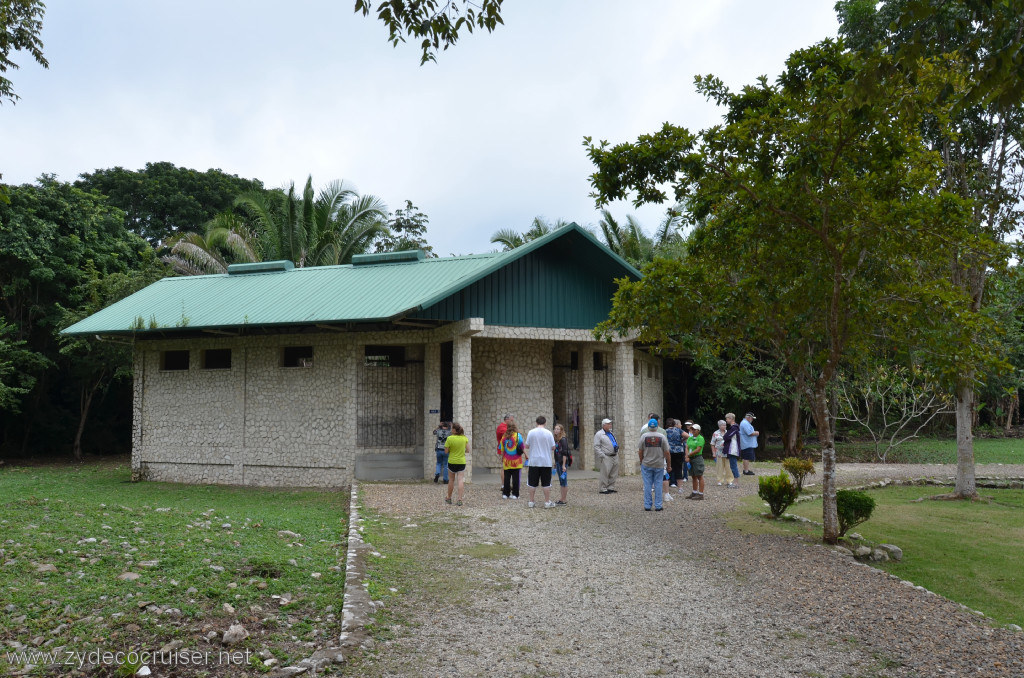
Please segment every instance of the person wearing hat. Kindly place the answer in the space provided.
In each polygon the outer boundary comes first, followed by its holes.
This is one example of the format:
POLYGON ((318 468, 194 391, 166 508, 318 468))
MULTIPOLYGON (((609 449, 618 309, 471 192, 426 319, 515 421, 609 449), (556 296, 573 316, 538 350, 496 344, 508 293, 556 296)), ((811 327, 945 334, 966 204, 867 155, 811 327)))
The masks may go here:
POLYGON ((648 422, 648 430, 641 436, 639 441, 638 452, 641 465, 640 469, 643 481, 644 491, 644 511, 651 511, 653 505, 654 511, 661 511, 663 507, 663 478, 666 471, 671 471, 670 448, 665 434, 658 431, 658 420, 652 417, 648 422))
POLYGON ((658 432, 664 435, 666 434, 666 430, 660 426, 661 417, 655 413, 649 413, 648 418, 642 426, 640 430, 640 434, 642 435, 646 433, 648 429, 646 421, 653 419, 660 423, 657 428, 658 432))
POLYGON ((751 412, 747 412, 739 427, 740 439, 740 455, 743 462, 743 475, 757 475, 750 468, 750 463, 756 460, 755 452, 757 447, 757 437, 760 433, 754 429, 752 423, 756 416, 751 412))
POLYGON ((615 485, 618 474, 619 464, 618 455, 619 447, 612 431, 612 420, 605 417, 602 421, 602 428, 596 432, 593 442, 595 459, 600 469, 599 494, 608 494, 617 492, 615 485))
POLYGON ((705 465, 703 455, 704 438, 701 434, 701 427, 695 423, 692 427, 692 433, 686 442, 686 460, 690 465, 690 475, 692 479, 693 492, 688 499, 704 500, 704 476, 705 465))

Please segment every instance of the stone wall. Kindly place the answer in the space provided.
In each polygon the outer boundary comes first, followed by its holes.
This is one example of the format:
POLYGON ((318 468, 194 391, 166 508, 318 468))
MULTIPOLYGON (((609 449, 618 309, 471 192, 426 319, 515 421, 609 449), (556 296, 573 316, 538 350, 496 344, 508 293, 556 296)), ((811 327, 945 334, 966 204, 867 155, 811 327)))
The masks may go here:
POLYGON ((584 331, 484 326, 477 318, 433 329, 369 333, 328 332, 317 334, 198 338, 182 340, 149 340, 136 342, 132 468, 137 477, 174 482, 333 487, 347 485, 353 477, 357 459, 408 454, 429 478, 434 468, 433 431, 440 405, 440 342, 454 340, 454 418, 464 426, 473 446, 467 477, 471 480, 474 465, 489 472, 498 468, 493 431, 505 411, 513 413, 524 434, 541 413, 553 428, 555 411, 566 424, 565 395, 571 381, 578 394, 581 427, 578 465, 584 469, 592 464, 591 440, 598 426, 591 420, 607 414, 616 419, 616 432, 639 427, 632 412, 661 410, 661 395, 656 386, 624 369, 625 356, 635 356, 631 342, 608 344, 584 340, 590 336, 584 331), (404 445, 359 444, 360 386, 368 387, 367 369, 400 369, 409 371, 401 393, 378 393, 377 401, 395 402, 386 415, 415 432, 404 445), (366 368, 365 345, 406 345, 406 368, 366 368), (602 351, 609 365, 599 381, 608 381, 608 406, 597 412, 593 351, 602 351), (202 369, 203 350, 231 348, 231 366, 227 369, 202 369), (281 359, 286 346, 312 346, 313 357, 302 366, 284 367, 281 359), (190 364, 187 370, 162 370, 161 353, 170 350, 189 350, 190 364), (578 352, 577 370, 568 370, 570 351, 578 352))
POLYGON ((500 423, 505 413, 512 413, 523 437, 534 426, 537 415, 544 415, 548 421, 548 428, 553 427, 553 382, 552 341, 538 340, 526 340, 514 342, 504 339, 473 338, 472 352, 473 416, 477 424, 474 442, 476 471, 485 468, 494 473, 501 467, 496 454, 495 427, 500 423))

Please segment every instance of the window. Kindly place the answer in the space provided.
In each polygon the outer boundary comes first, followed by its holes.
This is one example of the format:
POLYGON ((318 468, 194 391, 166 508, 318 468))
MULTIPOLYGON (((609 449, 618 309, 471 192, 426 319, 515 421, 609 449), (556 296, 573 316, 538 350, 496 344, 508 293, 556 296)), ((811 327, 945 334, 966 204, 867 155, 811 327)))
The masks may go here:
POLYGON ((218 369, 231 369, 231 349, 208 349, 203 351, 203 369, 213 370, 218 369))
POLYGON ((168 371, 187 371, 189 368, 189 358, 190 354, 188 350, 168 350, 161 353, 161 369, 168 371))
POLYGON ((574 371, 579 369, 579 355, 578 351, 570 351, 570 370, 574 371))
POLYGON ((406 363, 405 352, 405 346, 382 346, 366 345, 364 355, 364 365, 368 367, 404 367, 406 363))
POLYGON ((282 357, 282 367, 313 367, 313 346, 289 346, 283 348, 282 357))
POLYGON ((595 351, 593 354, 593 367, 594 371, 600 371, 607 370, 608 366, 607 353, 595 351))
POLYGON ((639 361, 635 359, 634 358, 633 365, 633 372, 634 376, 638 375, 640 374, 639 367, 639 361))
POLYGON ((655 366, 655 379, 660 381, 661 377, 661 370, 660 366, 655 366))
POLYGON ((647 365, 647 378, 650 378, 649 379, 653 378, 653 367, 654 366, 649 363, 647 365))

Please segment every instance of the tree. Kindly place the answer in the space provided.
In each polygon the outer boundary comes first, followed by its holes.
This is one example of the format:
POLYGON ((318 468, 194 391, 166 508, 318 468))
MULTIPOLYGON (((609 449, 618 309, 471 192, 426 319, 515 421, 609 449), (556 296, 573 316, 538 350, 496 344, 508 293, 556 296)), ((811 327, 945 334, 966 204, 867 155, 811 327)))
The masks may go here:
MULTIPOLYGON (((35 184, 9 187, 11 204, 0 206, 0 322, 8 326, 3 341, 16 351, 22 386, 32 389, 20 396, 22 414, 15 417, 11 410, 0 411, 0 451, 58 450, 71 444, 75 434, 72 426, 80 407, 81 381, 76 360, 60 352, 59 330, 66 325, 66 313, 90 306, 94 281, 154 266, 163 275, 164 269, 145 240, 125 230, 123 212, 107 204, 105 198, 44 176, 35 184)), ((125 429, 111 424, 131 417, 123 411, 130 397, 115 399, 99 413, 94 402, 91 408, 101 424, 82 432, 111 449, 117 449, 116 431, 125 429)))
MULTIPOLYGON (((941 155, 943 161, 939 170, 943 188, 973 203, 970 226, 978 236, 1002 241, 1019 227, 1024 189, 1024 159, 1020 147, 1024 134, 1024 109, 1021 104, 1024 52, 1020 48, 1024 23, 1020 20, 1024 6, 1017 0, 993 3, 974 0, 945 0, 925 3, 918 0, 843 0, 837 4, 842 33, 856 49, 892 55, 912 77, 930 65, 923 58, 938 62, 952 58, 962 67, 960 85, 942 90, 951 124, 946 125, 934 115, 921 116, 921 132, 927 143, 941 155)), ((950 385, 956 399, 958 465, 955 495, 964 499, 976 496, 972 428, 977 388, 982 380, 977 363, 963 360, 950 385)), ((1007 263, 1007 248, 950 251, 951 280, 967 294, 966 313, 981 313, 990 275, 1007 263)))
MULTIPOLYGON (((62 336, 60 340, 60 354, 67 360, 68 370, 78 389, 78 423, 72 443, 72 454, 77 461, 83 458, 83 436, 95 397, 99 394, 105 394, 113 383, 129 378, 132 373, 132 343, 121 339, 103 339, 84 336, 62 336)), ((165 271, 150 249, 141 259, 141 268, 125 272, 115 272, 102 275, 88 261, 86 268, 86 301, 76 309, 64 309, 62 326, 67 327, 126 297, 161 278, 165 271)))
POLYGON ((513 249, 548 234, 553 231, 568 225, 569 222, 559 219, 553 224, 547 221, 543 217, 537 216, 533 220, 529 229, 521 233, 511 228, 500 229, 492 235, 490 242, 502 245, 505 251, 513 249))
POLYGON ((255 236, 237 216, 229 211, 216 216, 208 224, 204 235, 191 232, 181 233, 169 239, 165 244, 170 247, 171 254, 162 257, 163 261, 172 266, 175 272, 181 275, 197 275, 226 273, 229 263, 248 263, 260 261, 259 246, 255 236))
POLYGON ((316 194, 309 176, 301 195, 297 193, 294 182, 284 191, 250 191, 238 196, 235 203, 245 214, 258 238, 262 260, 288 259, 300 267, 348 263, 355 254, 365 253, 376 240, 387 233, 387 207, 381 200, 371 195, 360 195, 341 181, 334 181, 316 194))
POLYGON ((429 257, 437 256, 433 253, 433 248, 426 241, 426 231, 429 218, 410 201, 406 199, 405 207, 395 210, 387 221, 387 233, 379 237, 375 246, 375 252, 391 252, 417 249, 421 250, 429 257))
POLYGON ((605 245, 614 252, 634 266, 639 266, 653 259, 655 251, 655 242, 643 229, 636 217, 632 215, 627 215, 625 225, 621 225, 613 216, 608 209, 601 209, 602 218, 598 223, 605 245))
POLYGON ((882 462, 886 461, 889 453, 902 443, 913 438, 938 415, 953 413, 951 399, 938 388, 936 383, 917 365, 905 367, 888 357, 882 363, 856 371, 851 370, 852 374, 842 373, 836 382, 837 419, 854 423, 866 430, 872 438, 875 457, 882 462))
POLYGON ((855 356, 874 349, 879 336, 929 343, 934 352, 949 355, 969 350, 970 336, 983 320, 959 325, 940 322, 963 298, 944 275, 947 260, 938 256, 948 248, 983 248, 986 242, 968 237, 963 226, 967 205, 937 186, 939 157, 922 143, 917 122, 922 108, 933 105, 935 91, 946 84, 942 72, 917 85, 897 76, 878 82, 870 99, 852 93, 864 60, 838 42, 828 40, 792 54, 774 86, 764 78, 734 94, 716 77, 697 78, 698 91, 726 108, 722 123, 695 134, 667 123, 657 134, 641 136, 634 145, 584 142, 597 169, 591 179, 598 205, 636 193, 634 204, 665 201, 664 183, 672 187, 676 202, 686 201, 694 228, 685 260, 654 259, 639 282, 621 281, 609 320, 598 327, 598 334, 638 332, 640 340, 671 354, 767 354, 784 362, 797 390, 806 394, 821 444, 823 485, 823 539, 833 544, 837 539, 834 429, 828 400, 841 366, 855 356), (692 301, 684 307, 674 302, 681 297, 692 301))
POLYGON ((210 169, 204 172, 176 166, 168 162, 147 163, 142 170, 128 170, 118 167, 82 174, 75 186, 87 191, 95 191, 108 197, 108 203, 125 211, 125 228, 147 239, 153 247, 159 247, 176 234, 187 232, 200 233, 205 231, 205 225, 218 214, 233 209, 235 197, 244 192, 258 193, 264 190, 261 182, 253 179, 244 179, 217 169, 210 169))
POLYGON ((462 30, 472 33, 476 27, 491 32, 500 24, 504 23, 500 15, 502 0, 410 0, 381 0, 373 10, 373 0, 356 0, 354 12, 368 16, 372 9, 389 30, 389 41, 395 46, 406 41, 406 36, 417 40, 422 39, 420 45, 422 52, 421 65, 429 61, 436 61, 437 49, 446 50, 457 42, 462 30))
POLYGON ((41 0, 0 0, 0 105, 5 98, 13 104, 19 97, 13 92, 13 83, 5 75, 9 69, 19 69, 18 65, 10 59, 11 52, 26 51, 41 67, 48 68, 48 63, 42 52, 43 44, 39 37, 42 27, 42 23, 45 7, 41 0))
POLYGON ((8 411, 14 414, 20 412, 21 399, 30 392, 37 381, 33 374, 41 372, 48 367, 49 361, 44 357, 25 348, 27 341, 12 339, 16 328, 6 322, 4 318, 0 316, 0 411, 8 411))

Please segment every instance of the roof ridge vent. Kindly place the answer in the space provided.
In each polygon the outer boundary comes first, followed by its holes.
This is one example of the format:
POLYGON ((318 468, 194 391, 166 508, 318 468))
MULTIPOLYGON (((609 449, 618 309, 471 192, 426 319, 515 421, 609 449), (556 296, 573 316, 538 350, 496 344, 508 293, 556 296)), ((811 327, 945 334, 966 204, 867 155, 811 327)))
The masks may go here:
POLYGON ((229 275, 276 272, 286 272, 294 269, 294 265, 292 261, 286 260, 273 261, 235 264, 230 264, 226 270, 229 275))
POLYGON ((353 255, 351 262, 353 266, 393 263, 410 262, 416 262, 425 259, 425 255, 423 251, 418 249, 391 252, 353 255))

